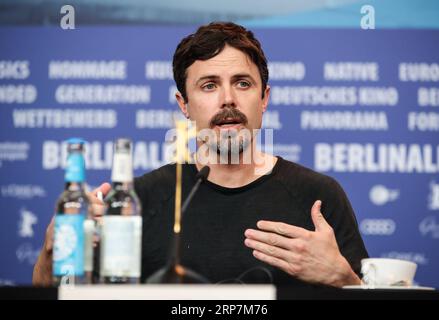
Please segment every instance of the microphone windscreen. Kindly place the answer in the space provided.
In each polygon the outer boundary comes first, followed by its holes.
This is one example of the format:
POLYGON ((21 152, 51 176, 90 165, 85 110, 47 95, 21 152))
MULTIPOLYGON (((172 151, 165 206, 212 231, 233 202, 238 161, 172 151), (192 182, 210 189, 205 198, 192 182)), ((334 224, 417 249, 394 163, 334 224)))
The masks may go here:
POLYGON ((210 168, 209 166, 205 166, 197 173, 196 178, 197 180, 200 179, 203 181, 207 180, 208 176, 210 172, 210 168))

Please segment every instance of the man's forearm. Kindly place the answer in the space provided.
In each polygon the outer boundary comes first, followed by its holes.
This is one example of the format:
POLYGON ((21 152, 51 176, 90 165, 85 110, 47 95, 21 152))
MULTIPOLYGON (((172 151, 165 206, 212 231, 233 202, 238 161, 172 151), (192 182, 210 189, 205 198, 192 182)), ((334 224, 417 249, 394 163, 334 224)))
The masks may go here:
POLYGON ((43 248, 34 267, 32 281, 33 285, 38 286, 50 286, 52 283, 52 259, 51 254, 47 253, 44 248, 43 248))

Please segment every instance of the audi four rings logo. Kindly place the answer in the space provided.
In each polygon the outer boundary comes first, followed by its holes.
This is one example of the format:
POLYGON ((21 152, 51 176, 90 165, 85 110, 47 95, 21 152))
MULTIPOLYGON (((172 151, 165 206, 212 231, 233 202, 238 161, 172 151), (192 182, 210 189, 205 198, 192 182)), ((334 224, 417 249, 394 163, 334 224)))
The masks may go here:
POLYGON ((361 232, 365 235, 391 235, 395 232, 396 226, 395 222, 391 219, 366 219, 361 222, 360 227, 361 232))

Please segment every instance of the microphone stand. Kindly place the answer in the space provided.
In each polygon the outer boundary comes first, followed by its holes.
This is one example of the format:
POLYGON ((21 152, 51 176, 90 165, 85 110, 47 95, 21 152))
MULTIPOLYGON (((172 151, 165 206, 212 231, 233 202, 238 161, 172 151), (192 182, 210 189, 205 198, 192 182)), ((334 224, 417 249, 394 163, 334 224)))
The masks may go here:
POLYGON ((181 265, 181 219, 189 204, 202 182, 206 180, 209 174, 210 169, 207 165, 201 169, 197 175, 197 180, 181 208, 181 188, 182 164, 177 162, 177 176, 176 191, 175 214, 174 228, 173 241, 171 245, 171 252, 167 263, 164 267, 160 269, 147 279, 147 283, 210 283, 207 279, 194 271, 181 265))

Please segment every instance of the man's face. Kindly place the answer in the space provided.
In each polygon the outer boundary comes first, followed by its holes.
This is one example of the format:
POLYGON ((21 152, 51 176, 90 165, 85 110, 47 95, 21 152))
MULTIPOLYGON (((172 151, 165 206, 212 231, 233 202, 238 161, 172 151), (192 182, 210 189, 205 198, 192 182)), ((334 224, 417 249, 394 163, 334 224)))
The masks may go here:
POLYGON ((180 94, 176 94, 180 108, 191 120, 196 122, 197 130, 206 129, 214 129, 217 137, 227 132, 239 131, 245 128, 250 130, 259 129, 262 123, 262 114, 266 109, 269 97, 269 86, 265 91, 264 98, 262 98, 262 84, 258 68, 244 52, 226 45, 224 49, 217 56, 205 61, 197 60, 187 69, 186 90, 188 101, 186 105, 180 94))

